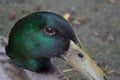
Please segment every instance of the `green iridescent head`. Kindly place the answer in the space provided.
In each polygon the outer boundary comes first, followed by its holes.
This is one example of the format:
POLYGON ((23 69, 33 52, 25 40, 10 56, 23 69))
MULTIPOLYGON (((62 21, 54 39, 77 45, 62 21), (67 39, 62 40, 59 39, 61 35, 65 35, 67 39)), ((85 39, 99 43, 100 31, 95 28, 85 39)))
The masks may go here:
POLYGON ((9 43, 7 47, 6 46, 6 51, 7 53, 12 59, 16 64, 24 68, 31 69, 29 70, 35 71, 42 66, 41 63, 43 62, 43 58, 45 63, 45 61, 48 62, 50 57, 58 57, 62 54, 64 54, 64 52, 68 50, 70 42, 70 40, 72 40, 76 43, 78 42, 74 32, 72 28, 68 22, 65 19, 58 15, 54 13, 48 12, 37 12, 32 14, 31 14, 21 19, 17 22, 16 23, 12 29, 9 36, 9 43))
POLYGON ((58 15, 54 13, 48 12, 37 12, 32 14, 31 14, 21 19, 15 24, 10 33, 9 38, 8 44, 6 47, 6 51, 7 55, 11 58, 14 63, 23 68, 27 69, 31 71, 38 72, 54 71, 55 70, 55 66, 51 63, 50 58, 55 57, 60 57, 70 64, 72 66, 84 76, 85 76, 86 79, 91 80, 108 80, 106 76, 103 72, 92 60, 86 52, 81 45, 81 44, 77 38, 72 28, 68 22, 65 19, 58 15))

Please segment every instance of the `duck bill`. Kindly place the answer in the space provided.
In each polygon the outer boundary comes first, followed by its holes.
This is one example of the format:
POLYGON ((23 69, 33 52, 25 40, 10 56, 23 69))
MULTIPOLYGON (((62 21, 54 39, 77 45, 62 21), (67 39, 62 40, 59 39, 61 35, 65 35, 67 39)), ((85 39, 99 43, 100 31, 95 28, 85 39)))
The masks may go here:
POLYGON ((67 54, 62 55, 62 58, 67 62, 79 72, 88 80, 107 80, 106 75, 104 73, 96 64, 89 56, 84 49, 79 47, 77 44, 72 41, 70 41, 70 45, 69 50, 65 53, 67 54))

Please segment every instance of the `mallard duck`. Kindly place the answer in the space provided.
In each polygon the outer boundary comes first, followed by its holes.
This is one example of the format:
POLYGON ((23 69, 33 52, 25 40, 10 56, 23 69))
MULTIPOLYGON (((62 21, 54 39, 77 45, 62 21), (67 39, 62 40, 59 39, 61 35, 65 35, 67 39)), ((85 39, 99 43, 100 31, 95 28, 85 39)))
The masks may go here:
MULTIPOLYGON (((2 65, 0 69, 2 68, 4 70, 4 74, 6 74, 8 78, 7 80, 67 80, 67 79, 57 68, 51 61, 51 58, 55 57, 60 58, 67 62, 85 77, 86 79, 91 80, 107 80, 107 78, 105 74, 103 72, 95 63, 89 56, 86 52, 75 33, 71 26, 64 18, 57 14, 51 12, 41 11, 43 12, 38 12, 30 14, 29 15, 24 17, 18 21, 16 23, 12 29, 9 36, 8 43, 6 44, 6 48, 4 49, 2 53, 5 53, 5 50, 6 50, 7 57, 5 54, 7 61, 3 61, 4 65, 2 65), (9 67, 7 67, 5 66, 9 65, 9 67), (15 75, 19 75, 19 77, 18 77, 15 75)), ((0 80, 5 80, 4 75, 2 79, 0 74, 0 80)))

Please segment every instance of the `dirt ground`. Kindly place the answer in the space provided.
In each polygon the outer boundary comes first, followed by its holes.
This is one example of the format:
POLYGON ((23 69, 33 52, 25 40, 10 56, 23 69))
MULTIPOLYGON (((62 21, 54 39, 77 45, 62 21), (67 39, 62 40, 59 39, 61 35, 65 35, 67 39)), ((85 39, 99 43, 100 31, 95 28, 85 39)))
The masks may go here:
MULTIPOLYGON (((17 20, 26 15, 37 11, 51 11, 59 14, 62 15, 66 13, 70 13, 71 15, 71 17, 70 22, 84 46, 87 51, 94 60, 99 63, 99 64, 106 72, 111 80, 120 80, 120 0, 0 0, 0 35, 4 36, 8 36, 10 30, 13 26, 17 20)), ((70 78, 70 80, 84 80, 86 80, 82 78, 80 79, 80 75, 77 73, 73 71, 71 72, 65 73, 66 76, 70 78)), ((55 59, 52 61, 62 69, 64 69, 69 66, 65 63, 62 66, 63 62, 60 60, 59 59, 56 63, 56 59, 55 59)))

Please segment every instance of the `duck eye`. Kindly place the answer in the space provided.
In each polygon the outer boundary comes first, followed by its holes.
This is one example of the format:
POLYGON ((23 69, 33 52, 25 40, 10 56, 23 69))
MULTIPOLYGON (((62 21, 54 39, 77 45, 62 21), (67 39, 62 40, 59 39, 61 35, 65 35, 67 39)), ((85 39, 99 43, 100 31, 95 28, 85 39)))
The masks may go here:
POLYGON ((54 29, 50 27, 46 27, 44 30, 46 35, 53 36, 51 35, 55 35, 55 30, 54 29))

